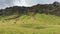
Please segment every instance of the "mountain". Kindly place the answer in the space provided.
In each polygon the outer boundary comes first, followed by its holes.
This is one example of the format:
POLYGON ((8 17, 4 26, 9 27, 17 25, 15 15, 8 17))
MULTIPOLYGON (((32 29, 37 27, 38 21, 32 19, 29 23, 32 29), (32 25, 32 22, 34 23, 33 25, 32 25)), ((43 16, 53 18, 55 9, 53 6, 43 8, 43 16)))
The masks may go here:
POLYGON ((60 3, 59 2, 55 2, 52 4, 38 4, 34 6, 30 7, 26 7, 22 6, 23 7, 19 6, 8 7, 4 9, 0 9, 0 15, 7 16, 11 15, 15 13, 19 15, 30 15, 32 12, 33 14, 32 15, 35 15, 36 13, 45 14, 49 14, 53 15, 60 16, 60 3))
POLYGON ((56 1, 52 4, 55 5, 60 5, 60 3, 56 1))

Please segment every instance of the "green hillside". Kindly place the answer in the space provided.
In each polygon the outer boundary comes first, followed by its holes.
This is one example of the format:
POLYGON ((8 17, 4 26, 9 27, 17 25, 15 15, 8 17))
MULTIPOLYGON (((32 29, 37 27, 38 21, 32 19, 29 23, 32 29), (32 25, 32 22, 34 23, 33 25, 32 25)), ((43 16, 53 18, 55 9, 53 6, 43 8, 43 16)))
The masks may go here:
POLYGON ((25 15, 19 17, 19 18, 14 19, 10 19, 8 18, 12 18, 16 16, 18 15, 14 15, 3 17, 1 17, 0 22, 0 34, 60 34, 60 17, 52 15, 40 14, 37 13, 34 17, 25 15), (7 19, 9 20, 4 20, 7 19))
POLYGON ((8 7, 4 9, 0 9, 0 34, 60 34, 60 3, 59 2, 55 2, 52 4, 38 4, 34 6, 30 7, 18 6, 8 7))

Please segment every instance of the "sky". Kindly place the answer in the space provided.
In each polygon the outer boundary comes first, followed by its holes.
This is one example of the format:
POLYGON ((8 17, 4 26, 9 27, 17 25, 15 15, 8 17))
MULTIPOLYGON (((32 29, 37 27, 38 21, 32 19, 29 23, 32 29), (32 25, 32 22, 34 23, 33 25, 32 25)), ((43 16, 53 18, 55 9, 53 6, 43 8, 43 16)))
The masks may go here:
POLYGON ((32 6, 38 4, 49 4, 55 2, 53 1, 57 1, 60 2, 60 0, 0 0, 0 8, 4 8, 12 6, 32 6))

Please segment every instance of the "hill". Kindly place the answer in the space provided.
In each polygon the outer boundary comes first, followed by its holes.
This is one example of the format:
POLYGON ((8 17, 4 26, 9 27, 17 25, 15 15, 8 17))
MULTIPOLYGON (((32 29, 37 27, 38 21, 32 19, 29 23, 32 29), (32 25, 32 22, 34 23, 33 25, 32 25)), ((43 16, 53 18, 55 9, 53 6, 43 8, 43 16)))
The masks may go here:
POLYGON ((53 4, 43 4, 45 5, 40 4, 30 7, 24 7, 16 6, 10 7, 3 9, 0 10, 0 34, 60 34, 60 6, 58 2, 54 2, 53 4))

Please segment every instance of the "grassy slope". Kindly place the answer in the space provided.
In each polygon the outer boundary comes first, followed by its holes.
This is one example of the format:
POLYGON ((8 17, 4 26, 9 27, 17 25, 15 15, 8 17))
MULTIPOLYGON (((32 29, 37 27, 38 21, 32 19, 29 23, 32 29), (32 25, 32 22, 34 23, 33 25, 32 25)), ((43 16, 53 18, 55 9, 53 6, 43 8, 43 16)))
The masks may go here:
POLYGON ((7 20, 3 20, 8 18, 6 17, 10 18, 17 16, 15 15, 13 16, 12 14, 12 17, 10 16, 8 16, 0 18, 0 34, 60 34, 60 17, 52 15, 39 14, 36 14, 36 16, 34 18, 30 16, 25 16, 27 15, 22 16, 18 19, 7 20))

